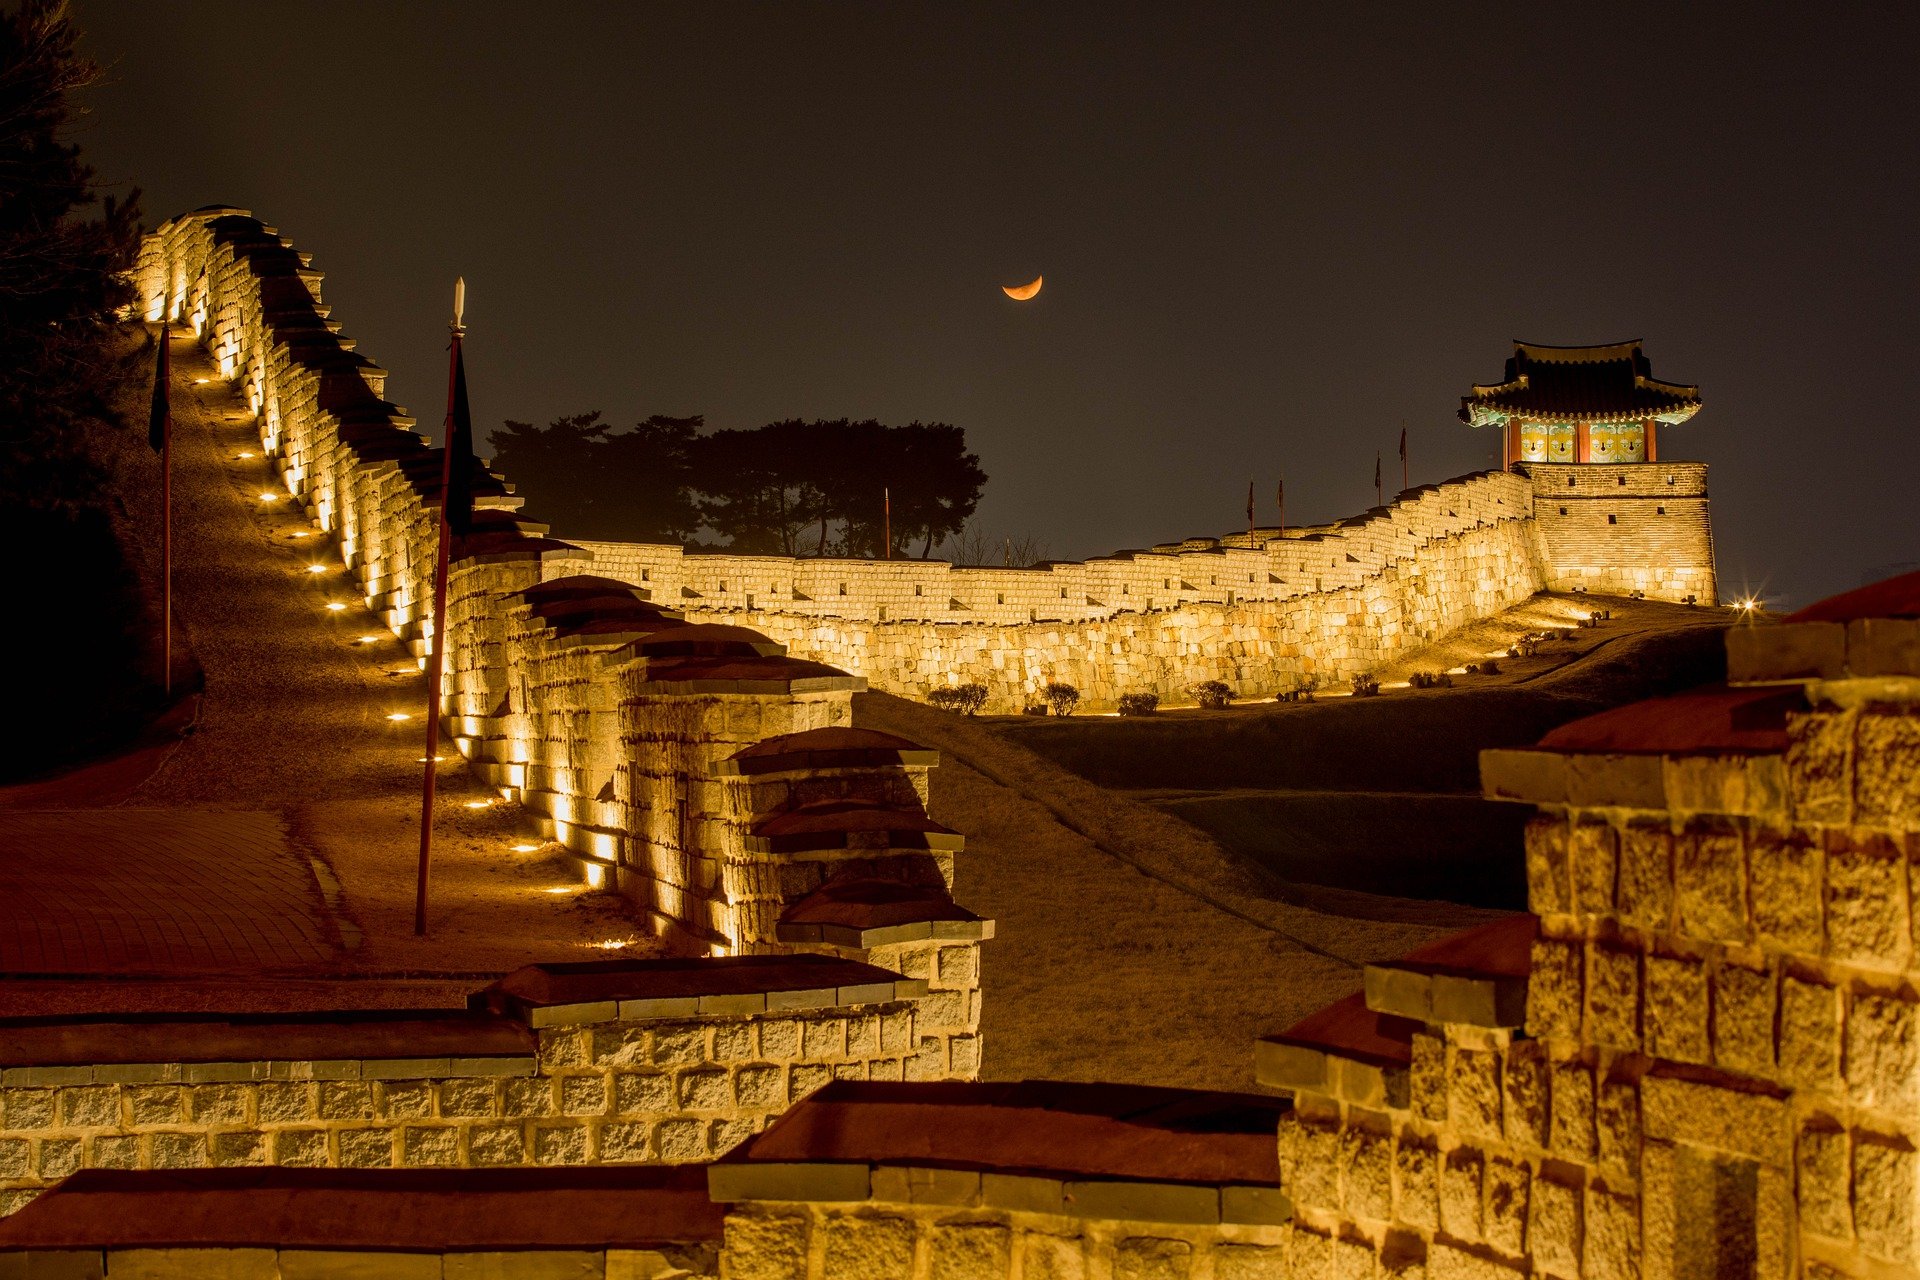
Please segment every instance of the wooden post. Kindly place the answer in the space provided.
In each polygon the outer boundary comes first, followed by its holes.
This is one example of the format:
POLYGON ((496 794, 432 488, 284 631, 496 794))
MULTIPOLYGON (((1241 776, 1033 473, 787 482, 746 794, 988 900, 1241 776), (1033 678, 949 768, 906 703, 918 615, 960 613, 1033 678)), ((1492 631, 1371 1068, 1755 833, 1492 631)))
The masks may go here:
POLYGON ((1657 462, 1656 432, 1657 420, 1649 417, 1644 424, 1644 457, 1647 462, 1657 462))
POLYGON ((1577 422, 1575 426, 1575 462, 1584 464, 1591 461, 1591 447, 1590 424, 1586 422, 1577 422))

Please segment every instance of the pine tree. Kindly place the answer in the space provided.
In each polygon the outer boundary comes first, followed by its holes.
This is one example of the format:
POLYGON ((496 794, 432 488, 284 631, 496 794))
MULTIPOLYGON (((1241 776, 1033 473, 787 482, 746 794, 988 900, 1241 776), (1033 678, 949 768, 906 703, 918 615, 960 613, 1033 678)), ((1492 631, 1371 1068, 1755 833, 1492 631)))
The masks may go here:
POLYGON ((0 503, 70 511, 102 502, 103 477, 84 451, 80 432, 87 422, 113 418, 113 399, 140 364, 127 359, 117 313, 133 300, 127 273, 139 242, 137 195, 123 203, 97 198, 93 171, 61 136, 71 110, 69 95, 93 81, 98 71, 76 53, 76 34, 64 2, 28 0, 0 17, 0 351, 7 353, 0 363, 0 503))

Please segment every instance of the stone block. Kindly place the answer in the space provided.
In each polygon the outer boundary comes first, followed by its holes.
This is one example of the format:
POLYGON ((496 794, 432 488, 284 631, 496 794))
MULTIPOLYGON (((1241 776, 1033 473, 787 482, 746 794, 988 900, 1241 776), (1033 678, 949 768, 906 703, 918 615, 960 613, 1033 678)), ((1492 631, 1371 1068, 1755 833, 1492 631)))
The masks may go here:
MULTIPOLYGON (((127 1088, 125 1095, 129 1119, 134 1126, 181 1124, 185 1122, 185 1102, 182 1089, 174 1084, 127 1088)), ((21 1128, 30 1126, 11 1124, 8 1127, 21 1128)))
MULTIPOLYGON (((1441 1157, 1439 1206, 1441 1228, 1445 1233, 1461 1240, 1478 1241, 1482 1238, 1482 1215, 1483 1211, 1482 1180, 1485 1161, 1481 1153, 1470 1148, 1460 1147, 1447 1152, 1441 1157)), ((1283 1173, 1282 1186, 1287 1184, 1283 1173)))
POLYGON ((117 1086, 91 1086, 64 1089, 59 1092, 60 1123, 67 1128, 101 1127, 118 1127, 122 1123, 121 1110, 121 1088, 117 1086))
POLYGON ((1089 1273, 1084 1242, 1076 1237, 1059 1237, 1027 1231, 1020 1241, 1021 1274, 1028 1280, 1085 1280, 1089 1273))
MULTIPOLYGON (((446 1253, 442 1259, 441 1280, 605 1280, 612 1271, 611 1260, 601 1252, 559 1250, 446 1253)), ((660 1270, 671 1274, 662 1257, 660 1270)))
MULTIPOLYGON (((673 1078, 665 1073, 622 1073, 614 1075, 614 1113, 622 1115, 653 1114, 668 1112, 675 1108, 673 1078)), ((543 1114, 536 1111, 527 1114, 543 1114)))
POLYGON ((371 1085, 359 1082, 329 1081, 317 1085, 317 1114, 321 1119, 334 1120, 368 1119, 375 1115, 375 1104, 371 1085))
POLYGON ((1412 1037, 1409 1076, 1409 1101, 1414 1114, 1429 1121, 1444 1121, 1447 1115, 1448 1097, 1448 1067, 1446 1042, 1438 1036, 1417 1032, 1412 1037))
POLYGON ((1219 1188, 1219 1219, 1223 1224, 1281 1226, 1291 1221, 1292 1205, 1290 1198, 1276 1186, 1229 1185, 1219 1188))
POLYGON ((1589 1184, 1586 1190, 1584 1221, 1584 1270, 1582 1274, 1585 1280, 1641 1280, 1640 1245, 1641 1235, 1640 1204, 1636 1198, 1614 1193, 1596 1184, 1589 1184))
POLYGON ((1548 1062, 1542 1045, 1538 1040, 1515 1041, 1507 1050, 1503 1079, 1504 1088, 1503 1113, 1506 1140, 1518 1147, 1545 1148, 1548 1144, 1549 1120, 1548 1062))
POLYGON ((330 1164, 327 1131, 318 1129, 284 1129, 273 1132, 271 1163, 287 1167, 322 1167, 330 1164))
POLYGON ((1604 1080, 1599 1086, 1595 1109, 1595 1130, 1598 1161, 1619 1176, 1635 1176, 1641 1153, 1640 1099, 1637 1085, 1629 1080, 1604 1080))
POLYGON ((459 1164, 458 1129, 451 1126, 408 1125, 401 1132, 401 1162, 408 1166, 450 1166, 459 1164))
POLYGON ((1529 906, 1536 914, 1569 913, 1574 909, 1570 877, 1570 825, 1567 818, 1540 814, 1528 821, 1525 834, 1525 845, 1529 906))
POLYGON ((260 1123, 294 1123, 316 1119, 315 1085, 304 1082, 280 1082, 259 1085, 256 1101, 257 1112, 260 1123))
POLYGON ((1723 964, 1713 975, 1713 1061, 1719 1065, 1742 1074, 1770 1075, 1774 1065, 1775 985, 1772 973, 1723 964))
POLYGON ((1742 1086, 1731 1076, 1723 1083, 1685 1078, 1649 1075, 1641 1084, 1642 1125, 1648 1138, 1718 1151, 1768 1163, 1783 1164, 1788 1160, 1789 1137, 1785 1104, 1774 1092, 1742 1086))
POLYGON ((887 1215, 832 1215, 822 1225, 824 1243, 822 1280, 868 1280, 883 1276, 907 1276, 911 1274, 916 1232, 914 1223, 909 1219, 887 1215))
POLYGON ((1596 944, 1589 948, 1586 980, 1588 1004, 1588 1033, 1592 1043, 1625 1051, 1637 1051, 1640 1047, 1640 957, 1638 953, 1596 944))
POLYGON ((375 1106, 380 1117, 391 1119, 419 1119, 432 1117, 434 1113, 434 1086, 426 1080, 403 1080, 375 1084, 375 1106))
POLYGON ((1349 1216, 1385 1222, 1392 1217, 1392 1139, 1388 1134, 1354 1126, 1341 1132, 1341 1156, 1344 1169, 1344 1209, 1349 1216))
POLYGON ((1708 986, 1706 966, 1698 959, 1653 955, 1645 959, 1645 990, 1644 1019, 1646 1051, 1653 1056, 1684 1062, 1702 1063, 1708 1061, 1708 986))
POLYGON ((873 1200, 897 1203, 964 1207, 976 1204, 981 1194, 982 1175, 976 1171, 890 1165, 874 1165, 870 1177, 870 1195, 873 1200))
POLYGON ((472 1164, 482 1166, 516 1165, 526 1163, 526 1148, 522 1126, 515 1124, 476 1126, 468 1130, 468 1158, 472 1164))
POLYGON ((57 1092, 53 1089, 35 1088, 11 1088, 0 1092, 0 1123, 8 1129, 17 1131, 51 1127, 55 1124, 57 1092))
POLYGON ((1797 1195, 1798 1212, 1805 1230, 1845 1241, 1853 1235, 1850 1196, 1850 1153, 1846 1131, 1833 1122, 1816 1118, 1801 1128, 1796 1149, 1797 1195))
POLYGON ((1494 1052, 1456 1048, 1452 1055, 1448 1076, 1449 1117, 1454 1126, 1466 1136, 1498 1140, 1503 1134, 1501 1106, 1502 1100, 1500 1055, 1494 1052))
POLYGON ((1187 1280, 1192 1263, 1193 1246, 1186 1241, 1146 1236, 1133 1236, 1117 1240, 1114 1247, 1113 1280, 1187 1280))
POLYGON ((1577 1061, 1558 1064, 1553 1068, 1550 1095, 1550 1145, 1555 1153, 1575 1160, 1587 1160, 1595 1150, 1595 1089, 1592 1069, 1577 1061))
POLYGON ((710 1158, 707 1140, 707 1126, 701 1121, 689 1119, 672 1119, 661 1122, 657 1127, 656 1138, 661 1160, 672 1163, 702 1160, 710 1158))
POLYGON ((603 1075, 562 1077, 560 1081, 560 1111, 562 1115, 584 1116, 605 1114, 607 1107, 607 1080, 603 1075))
POLYGON ((109 1273, 116 1277, 131 1277, 135 1280, 280 1280, 286 1273, 281 1270, 275 1250, 262 1248, 229 1249, 215 1248, 133 1248, 111 1250, 106 1255, 109 1273))
POLYGON ((439 1083, 438 1113, 445 1117, 468 1118, 486 1117, 493 1113, 496 1096, 496 1086, 492 1080, 456 1079, 439 1083))
POLYGON ((1571 830, 1569 845, 1569 863, 1572 907, 1573 913, 1593 917, 1610 917, 1615 911, 1615 885, 1618 862, 1618 842, 1615 830, 1608 822, 1589 819, 1575 822, 1571 830))
POLYGON ((379 1128, 340 1131, 337 1136, 340 1164, 346 1168, 391 1168, 395 1163, 396 1131, 385 1127, 379 1128))
MULTIPOLYGON (((1470 1250, 1457 1243, 1435 1242, 1429 1250, 1427 1264, 1427 1280, 1517 1280, 1529 1272, 1508 1265, 1501 1261, 1470 1250)), ((1302 1276, 1319 1273, 1304 1272, 1295 1273, 1302 1276)))
POLYGON ((267 1163, 268 1144, 263 1132, 244 1131, 219 1131, 210 1135, 208 1143, 211 1164, 217 1167, 233 1167, 262 1165, 267 1163))
POLYGON ((139 1138, 131 1135, 100 1135, 87 1138, 87 1167, 107 1169, 132 1169, 139 1166, 139 1138))
POLYGON ((209 1158, 204 1134, 189 1132, 155 1132, 149 1139, 149 1165, 156 1169, 181 1169, 206 1167, 209 1158))
POLYGON ((727 1216, 721 1258, 723 1273, 735 1280, 805 1280, 810 1229, 808 1219, 802 1215, 771 1215, 732 1213, 727 1216))
POLYGON ((1430 1232, 1439 1225, 1439 1152, 1432 1145, 1403 1139, 1396 1145, 1394 1153, 1395 1217, 1399 1222, 1430 1232))
POLYGON ((55 1181, 65 1177, 79 1169, 83 1163, 83 1140, 79 1138, 61 1139, 48 1138, 39 1141, 35 1164, 35 1172, 42 1180, 55 1181))
POLYGON ((1578 1040, 1581 1034, 1584 985, 1583 971, 1584 961, 1583 949, 1578 942, 1539 938, 1533 943, 1528 991, 1527 1026, 1529 1033, 1539 1039, 1578 1040))
POLYGON ((1578 1188, 1556 1179, 1543 1177, 1533 1183, 1529 1237, 1532 1256, 1537 1268, 1552 1274, 1569 1277, 1578 1276, 1584 1245, 1582 1225, 1582 1191, 1578 1188))
POLYGON ((575 1165, 587 1163, 588 1158, 587 1128, 580 1124, 540 1124, 533 1128, 533 1158, 535 1163, 546 1165, 575 1165))
POLYGON ((341 1250, 300 1250, 284 1249, 279 1252, 277 1280, 442 1280, 441 1257, 438 1253, 365 1252, 341 1250))
POLYGON ((1839 1084, 1840 1048, 1840 993, 1832 986, 1787 975, 1781 978, 1777 1059, 1782 1076, 1795 1084, 1831 1093, 1839 1084))
POLYGON ((1855 712, 1834 713, 1823 711, 1809 714, 1793 714, 1788 717, 1789 746, 1786 753, 1790 796, 1795 819, 1801 823, 1845 825, 1851 820, 1853 785, 1853 744, 1855 712))
POLYGON ((1282 1117, 1278 1126, 1278 1146, 1281 1183, 1296 1204, 1331 1210, 1340 1209, 1340 1138, 1337 1128, 1303 1119, 1296 1111, 1282 1117))
POLYGON ((1484 1231, 1487 1242, 1504 1253, 1516 1255, 1525 1251, 1531 1169, 1526 1163, 1495 1156, 1488 1159, 1485 1170, 1485 1190, 1484 1231))
POLYGON ((1672 833, 1664 824, 1637 822, 1626 825, 1620 833, 1616 899, 1618 913, 1623 922, 1648 930, 1661 931, 1670 925, 1673 904, 1672 833))
POLYGON ((1914 784, 1920 776, 1920 716, 1913 713, 1891 714, 1874 709, 1860 715, 1856 728, 1854 812, 1856 822, 1865 825, 1911 831, 1920 828, 1920 788, 1914 784))
POLYGON ((1905 968, 1909 930, 1906 899, 1906 864, 1890 841, 1836 831, 1829 834, 1826 855, 1825 914, 1828 953, 1835 958, 1864 967, 1898 970, 1905 968))
POLYGON ((1251 1244, 1223 1244, 1215 1246, 1212 1252, 1215 1280, 1288 1280, 1299 1273, 1288 1269, 1286 1252, 1282 1247, 1251 1244))
POLYGON ((1006 1226, 994 1223, 935 1224, 930 1233, 928 1251, 930 1260, 929 1280, 1004 1280, 1010 1269, 1012 1253, 1012 1231, 1006 1226))
POLYGON ((1845 1074, 1849 1093, 1858 1104, 1888 1110, 1911 1111, 1920 1101, 1920 1004, 1894 997, 1859 993, 1854 995, 1845 1022, 1845 1074))
POLYGON ((1907 1140, 1860 1133, 1853 1145, 1853 1219, 1859 1245, 1867 1254, 1901 1264, 1916 1262, 1916 1196, 1920 1194, 1920 1158, 1907 1140))
POLYGON ((1716 941, 1743 941, 1747 936, 1746 897, 1744 854, 1738 833, 1731 829, 1712 826, 1693 826, 1674 837, 1674 865, 1676 922, 1680 933, 1697 939, 1716 941))

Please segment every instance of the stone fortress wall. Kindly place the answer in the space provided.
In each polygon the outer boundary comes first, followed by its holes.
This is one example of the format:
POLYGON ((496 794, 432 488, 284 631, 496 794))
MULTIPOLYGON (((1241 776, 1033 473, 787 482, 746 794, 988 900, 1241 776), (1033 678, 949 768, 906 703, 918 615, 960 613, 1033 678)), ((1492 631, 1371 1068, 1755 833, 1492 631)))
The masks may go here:
POLYGON ((1534 462, 1519 467, 1534 482, 1533 520, 1541 536, 1548 589, 1625 595, 1637 592, 1656 599, 1713 603, 1716 599, 1713 543, 1704 463, 1662 462, 1639 464, 1559 464, 1534 462))

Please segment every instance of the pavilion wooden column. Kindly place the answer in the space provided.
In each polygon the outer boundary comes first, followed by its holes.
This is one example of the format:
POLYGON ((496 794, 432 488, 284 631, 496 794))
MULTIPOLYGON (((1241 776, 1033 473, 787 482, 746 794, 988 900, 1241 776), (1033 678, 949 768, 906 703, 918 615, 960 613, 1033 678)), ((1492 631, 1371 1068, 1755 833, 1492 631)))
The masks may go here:
POLYGON ((1575 454, 1574 461, 1578 463, 1589 463, 1591 459, 1591 424, 1584 422, 1577 422, 1575 426, 1575 454))
POLYGON ((1656 432, 1657 419, 1648 418, 1644 424, 1644 450, 1645 462, 1657 462, 1656 432))
POLYGON ((1516 462, 1520 461, 1522 456, 1522 424, 1520 418, 1512 417, 1506 423, 1503 452, 1503 470, 1510 470, 1516 462))

